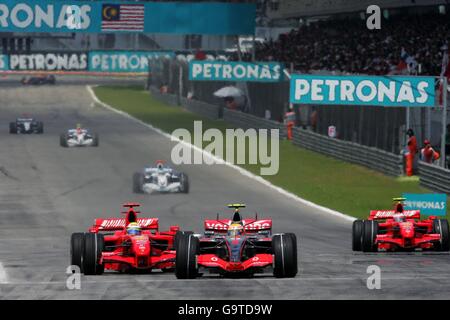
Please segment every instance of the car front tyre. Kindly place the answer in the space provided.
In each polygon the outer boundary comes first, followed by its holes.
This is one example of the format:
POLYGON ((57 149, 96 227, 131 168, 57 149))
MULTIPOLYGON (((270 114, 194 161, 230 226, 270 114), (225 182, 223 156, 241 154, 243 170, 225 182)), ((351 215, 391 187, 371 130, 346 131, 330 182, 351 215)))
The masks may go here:
POLYGON ((85 233, 73 233, 71 236, 70 251, 71 261, 71 265, 74 265, 79 267, 80 268, 80 272, 83 272, 83 263, 84 245, 84 241, 85 233))
POLYGON ((144 182, 144 176, 142 173, 138 172, 135 172, 133 176, 133 193, 141 194, 143 193, 143 189, 142 189, 144 182))
POLYGON ((375 242, 376 241, 376 237, 378 233, 378 222, 373 220, 366 220, 363 222, 362 235, 363 233, 362 240, 362 251, 365 252, 374 252, 378 251, 378 248, 375 242))
POLYGON ((298 271, 297 256, 297 243, 295 234, 291 233, 284 234, 274 235, 272 239, 272 246, 274 257, 274 276, 278 278, 288 278, 295 277, 298 271))
POLYGON ((196 259, 196 257, 199 252, 199 240, 191 234, 181 234, 178 238, 177 242, 176 251, 175 274, 178 279, 193 279, 197 277, 198 273, 198 269, 196 259))
POLYGON ((433 233, 435 233, 440 234, 441 238, 439 242, 435 247, 437 251, 450 251, 450 243, 449 228, 449 224, 447 220, 445 219, 437 219, 433 221, 433 233))
POLYGON ((91 275, 102 274, 104 270, 104 266, 99 263, 102 253, 104 249, 104 238, 102 234, 92 233, 86 233, 85 235, 83 261, 83 271, 85 275, 91 275))
POLYGON ((11 122, 9 126, 9 130, 10 134, 17 134, 17 124, 13 122, 11 122))
POLYGON ((352 229, 352 250, 355 251, 361 251, 362 249, 362 238, 363 224, 363 220, 356 220, 353 222, 352 229))

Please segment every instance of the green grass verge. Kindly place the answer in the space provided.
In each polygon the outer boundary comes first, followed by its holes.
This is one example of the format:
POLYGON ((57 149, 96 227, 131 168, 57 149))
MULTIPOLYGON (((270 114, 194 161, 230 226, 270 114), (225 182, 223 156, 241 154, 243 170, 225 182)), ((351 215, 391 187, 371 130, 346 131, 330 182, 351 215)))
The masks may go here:
MULTIPOLYGON (((344 213, 352 216, 362 218, 367 217, 369 210, 374 209, 387 209, 392 207, 392 198, 399 196, 404 192, 411 193, 428 193, 427 189, 420 187, 417 179, 392 178, 360 166, 348 163, 294 146, 290 141, 280 141, 280 168, 278 174, 271 176, 264 176, 265 179, 303 198, 318 204, 344 213)), ((112 106, 165 131, 170 133, 179 128, 185 128, 192 133, 194 127, 193 122, 200 119, 203 123, 203 130, 210 128, 216 128, 222 131, 233 126, 221 120, 210 120, 199 115, 188 112, 179 107, 170 106, 155 99, 140 87, 117 87, 101 86, 94 89, 99 99, 112 106)), ((253 173, 259 174, 260 165, 241 165, 253 173)))

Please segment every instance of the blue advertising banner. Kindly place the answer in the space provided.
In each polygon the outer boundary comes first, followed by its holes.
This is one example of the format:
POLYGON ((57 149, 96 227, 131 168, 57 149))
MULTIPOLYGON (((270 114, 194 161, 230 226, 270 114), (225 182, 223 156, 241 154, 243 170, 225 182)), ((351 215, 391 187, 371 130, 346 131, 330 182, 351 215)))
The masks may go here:
POLYGON ((261 82, 277 82, 282 80, 282 67, 281 63, 267 62, 250 63, 244 62, 210 61, 190 61, 189 66, 189 79, 196 81, 238 81, 261 82))
POLYGON ((132 51, 128 52, 120 51, 93 51, 89 53, 89 58, 88 71, 93 72, 136 73, 149 73, 149 63, 148 59, 163 56, 174 57, 174 52, 156 52, 132 51))
POLYGON ((88 52, 44 52, 40 53, 34 52, 36 53, 24 54, 11 54, 9 57, 9 70, 14 71, 86 71, 88 64, 88 52))
POLYGON ((299 104, 353 105, 391 106, 418 107, 433 107, 435 104, 435 89, 433 77, 391 76, 336 76, 302 75, 292 75, 290 85, 290 103, 299 104))
POLYGON ((243 35, 254 34, 255 28, 256 5, 248 3, 218 3, 160 2, 83 1, 55 0, 29 0, 25 1, 9 0, 2 0, 0 4, 0 32, 77 32, 90 33, 113 32, 135 32, 181 34, 204 34, 243 35))
POLYGON ((444 216, 446 215, 447 205, 447 198, 446 194, 414 194, 404 193, 403 196, 406 199, 404 203, 406 210, 420 210, 421 214, 427 215, 444 216))
POLYGON ((9 70, 9 57, 6 55, 1 55, 0 53, 0 71, 4 71, 9 70))

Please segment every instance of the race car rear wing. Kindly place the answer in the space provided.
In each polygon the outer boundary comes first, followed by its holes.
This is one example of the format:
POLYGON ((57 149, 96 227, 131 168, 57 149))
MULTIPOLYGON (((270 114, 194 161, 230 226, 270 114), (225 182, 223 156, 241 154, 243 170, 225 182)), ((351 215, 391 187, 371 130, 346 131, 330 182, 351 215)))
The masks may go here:
MULTIPOLYGON (((244 226, 245 231, 250 233, 255 232, 263 231, 265 230, 270 231, 272 228, 272 220, 270 219, 257 220, 253 219, 243 219, 242 222, 244 226)), ((234 221, 227 219, 223 219, 221 220, 205 220, 204 227, 205 231, 223 232, 227 232, 229 225, 234 221)))
MULTIPOLYGON (((369 220, 379 220, 393 218, 394 214, 396 214, 397 213, 393 210, 371 210, 370 213, 369 220)), ((420 210, 405 210, 404 212, 403 210, 403 214, 406 218, 413 219, 420 219, 420 210)))
MULTIPOLYGON (((98 218, 100 219, 95 219, 94 224, 90 229, 89 232, 108 231, 115 231, 124 229, 126 226, 126 220, 123 218, 106 218, 108 219, 98 218)), ((137 218, 137 221, 143 230, 159 230, 159 218, 137 218)))

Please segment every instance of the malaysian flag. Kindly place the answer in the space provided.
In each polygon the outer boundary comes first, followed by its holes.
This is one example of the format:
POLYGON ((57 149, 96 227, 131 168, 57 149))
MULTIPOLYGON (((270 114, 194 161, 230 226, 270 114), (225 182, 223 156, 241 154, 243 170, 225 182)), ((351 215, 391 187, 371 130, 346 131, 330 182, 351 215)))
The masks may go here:
POLYGON ((144 31, 144 4, 104 4, 102 7, 102 31, 144 31))

